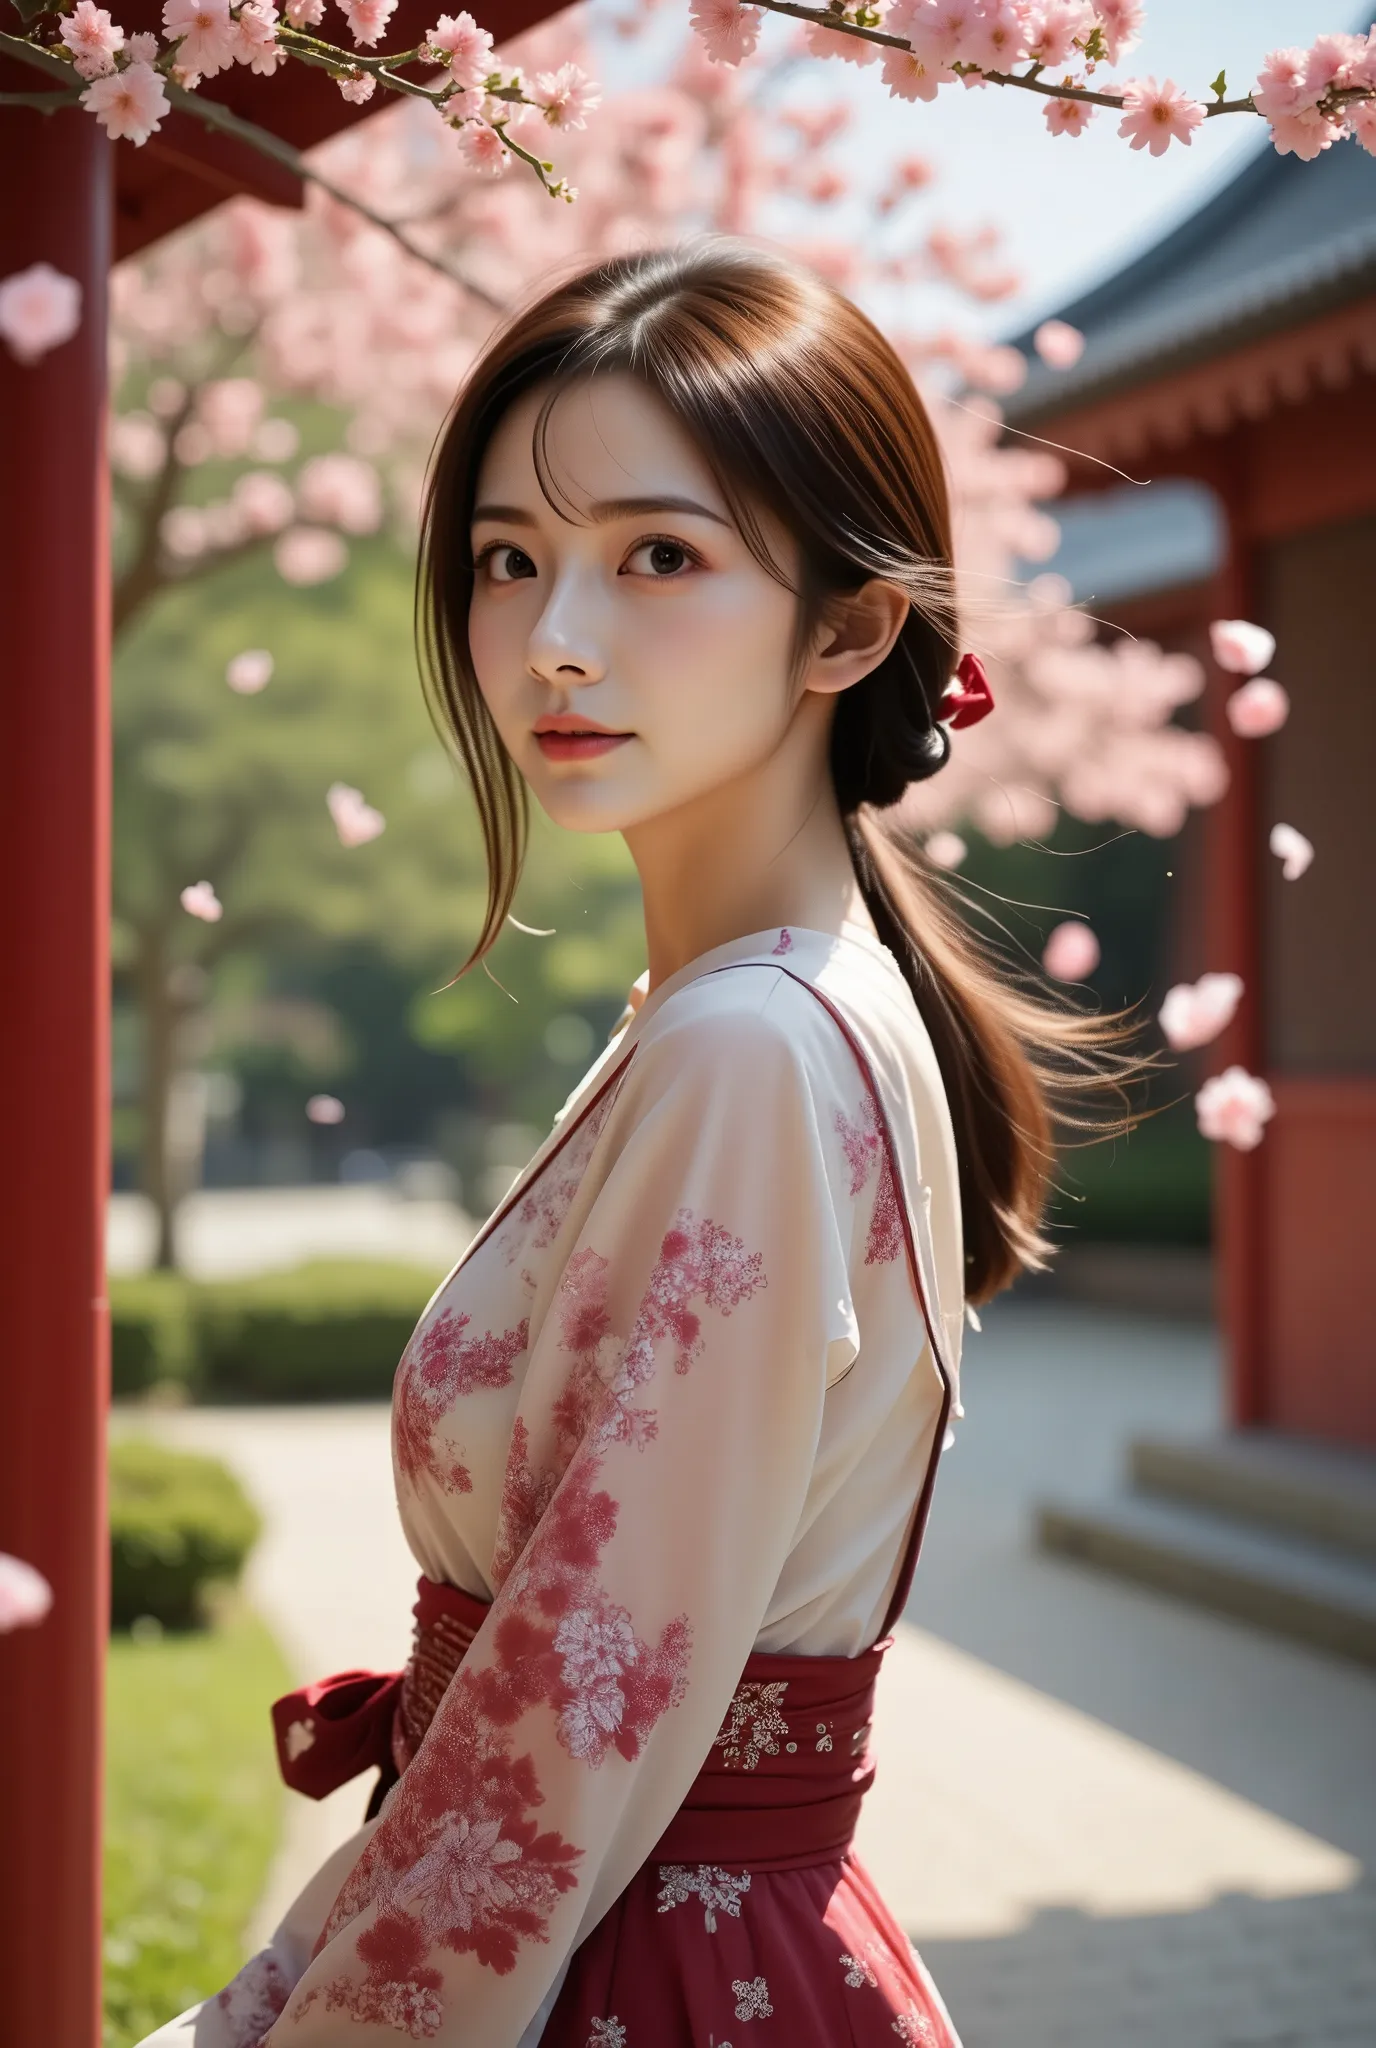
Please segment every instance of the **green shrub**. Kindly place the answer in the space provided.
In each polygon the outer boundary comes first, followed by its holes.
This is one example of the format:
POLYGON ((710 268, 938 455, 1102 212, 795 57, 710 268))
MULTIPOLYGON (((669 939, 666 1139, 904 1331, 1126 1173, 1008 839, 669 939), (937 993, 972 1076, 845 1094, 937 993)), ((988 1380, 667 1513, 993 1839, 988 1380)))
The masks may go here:
POLYGON ((293 1401, 385 1399, 389 1396, 396 1367, 417 1320, 436 1284, 430 1270, 378 1262, 320 1261, 291 1270, 197 1288, 193 1310, 201 1390, 211 1399, 293 1401))
POLYGON ((134 1438, 116 1438, 110 1453, 111 1616, 114 1628, 125 1628, 146 1615, 171 1629, 189 1629, 205 1618, 205 1594, 212 1584, 236 1580, 260 1530, 259 1517, 232 1473, 218 1461, 134 1438))
POLYGON ((177 1273, 157 1272, 112 1278, 109 1289, 111 1309, 112 1392, 117 1397, 136 1395, 161 1382, 187 1383, 193 1374, 194 1354, 189 1313, 189 1284, 177 1273))

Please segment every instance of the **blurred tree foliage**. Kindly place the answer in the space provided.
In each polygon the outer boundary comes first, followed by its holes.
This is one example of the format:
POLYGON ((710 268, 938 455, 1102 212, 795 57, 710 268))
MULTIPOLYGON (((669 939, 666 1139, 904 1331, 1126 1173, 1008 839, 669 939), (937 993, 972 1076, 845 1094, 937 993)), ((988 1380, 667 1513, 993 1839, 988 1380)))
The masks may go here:
POLYGON ((576 1076, 558 1046, 593 1047, 642 963, 635 876, 620 841, 574 839, 537 828, 517 913, 526 924, 557 929, 550 940, 508 930, 490 963, 447 989, 478 928, 486 888, 471 801, 434 735, 422 703, 411 643, 411 559, 381 538, 356 547, 347 576, 305 589, 285 586, 262 559, 241 561, 190 587, 165 590, 123 636, 115 678, 115 957, 119 991, 137 1010, 144 1185, 163 1216, 159 1264, 175 1262, 173 1219, 195 1143, 178 1140, 178 1078, 209 1062, 285 1085, 303 1134, 305 1096, 325 1084, 345 1094, 361 1059, 384 1065, 408 1055, 415 1039, 453 1072, 451 1101, 474 1101, 483 1113, 542 1123, 576 1076), (354 785, 386 816, 386 831, 364 846, 341 846, 324 799, 333 781, 354 785), (251 646, 273 653, 273 679, 258 695, 237 695, 224 680, 230 658, 251 646), (181 908, 181 889, 206 879, 224 907, 219 922, 202 923, 181 908), (544 1042, 554 1016, 573 1019, 552 1055, 544 1042))

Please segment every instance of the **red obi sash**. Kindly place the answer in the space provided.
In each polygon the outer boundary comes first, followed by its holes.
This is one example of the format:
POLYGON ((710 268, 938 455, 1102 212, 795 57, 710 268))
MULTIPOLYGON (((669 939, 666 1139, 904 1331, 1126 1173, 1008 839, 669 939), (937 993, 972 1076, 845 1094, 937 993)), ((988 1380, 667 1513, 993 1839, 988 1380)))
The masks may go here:
MULTIPOLYGON (((875 1682, 888 1639, 853 1658, 752 1653, 710 1751, 680 1808, 647 1860, 659 1863, 712 1864, 757 1870, 794 1868, 839 1859, 848 1849, 875 1768, 868 1744, 875 1682)), ((382 1773, 369 1812, 412 1759, 468 1647, 489 1610, 487 1604, 457 1589, 419 1578, 413 1653, 404 1673, 345 1672, 300 1688, 273 1703, 272 1716, 281 1774, 289 1787, 317 1800, 372 1766, 382 1773)))

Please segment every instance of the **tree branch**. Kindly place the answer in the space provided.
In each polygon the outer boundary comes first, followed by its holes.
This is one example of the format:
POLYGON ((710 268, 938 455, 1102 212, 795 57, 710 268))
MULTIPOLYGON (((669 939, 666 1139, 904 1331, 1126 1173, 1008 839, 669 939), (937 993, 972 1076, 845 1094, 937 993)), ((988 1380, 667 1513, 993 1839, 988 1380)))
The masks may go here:
MULTIPOLYGON (((503 303, 461 271, 415 242, 404 230, 314 168, 299 151, 256 123, 247 121, 219 103, 183 89, 167 78, 163 81, 171 105, 210 128, 229 135, 295 173, 304 183, 315 185, 331 198, 392 238, 410 256, 456 284, 494 312, 506 311, 503 303)), ((0 52, 66 81, 71 78, 71 66, 27 39, 0 30, 0 52)), ((71 85, 66 102, 76 105, 81 87, 79 81, 71 85)))

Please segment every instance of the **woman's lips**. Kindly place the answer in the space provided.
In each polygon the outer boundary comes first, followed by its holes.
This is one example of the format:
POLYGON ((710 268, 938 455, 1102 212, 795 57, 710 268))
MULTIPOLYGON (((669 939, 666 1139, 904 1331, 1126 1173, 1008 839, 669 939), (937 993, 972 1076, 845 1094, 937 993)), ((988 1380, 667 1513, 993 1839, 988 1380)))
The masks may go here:
POLYGON ((626 733, 575 731, 546 731, 535 734, 537 743, 544 757, 551 761, 584 761, 606 754, 628 741, 633 735, 626 733))

